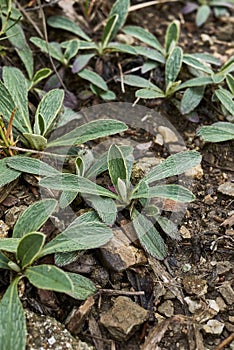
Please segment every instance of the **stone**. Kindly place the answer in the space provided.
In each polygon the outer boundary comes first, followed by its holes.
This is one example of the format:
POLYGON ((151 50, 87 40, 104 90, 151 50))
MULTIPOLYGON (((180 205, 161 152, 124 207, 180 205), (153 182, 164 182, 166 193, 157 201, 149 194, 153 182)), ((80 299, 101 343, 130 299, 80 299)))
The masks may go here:
POLYGON ((203 330, 207 333, 213 334, 217 334, 218 335, 222 333, 224 327, 224 323, 221 322, 217 320, 214 319, 207 321, 206 325, 203 326, 203 330))
POLYGON ((6 223, 2 220, 0 220, 0 238, 6 238, 8 236, 9 226, 5 224, 6 223))
POLYGON ((118 272, 123 271, 132 266, 142 264, 147 264, 147 259, 145 255, 142 250, 137 248, 131 244, 131 242, 127 236, 123 232, 120 228, 113 230, 114 237, 107 243, 100 248, 100 252, 102 257, 102 259, 106 266, 111 269, 118 272))
POLYGON ((190 239, 191 238, 191 234, 189 230, 183 225, 179 228, 181 229, 179 230, 182 237, 182 238, 186 239, 190 239))
POLYGON ((161 304, 158 308, 158 312, 167 317, 169 317, 173 316, 174 312, 174 305, 172 301, 171 300, 167 300, 161 304))
POLYGON ((114 339, 121 341, 127 340, 129 338, 138 330, 141 324, 147 320, 149 316, 149 312, 134 302, 128 297, 121 296, 116 298, 114 304, 112 308, 106 312, 101 314, 100 323, 110 332, 114 339))
POLYGON ((53 318, 48 316, 36 314, 26 309, 25 310, 26 319, 27 327, 27 341, 26 350, 36 350, 41 349, 45 350, 49 349, 58 350, 74 350, 72 349, 81 350, 94 350, 94 348, 86 343, 82 342, 77 338, 74 338, 65 327, 64 325, 63 325, 53 318))
POLYGON ((218 275, 222 275, 228 272, 233 268, 232 264, 228 261, 219 261, 216 266, 216 271, 218 275))
POLYGON ((226 282, 222 284, 218 289, 220 293, 224 299, 227 303, 227 304, 232 305, 234 304, 234 291, 229 282, 226 282))
POLYGON ((166 143, 173 143, 178 141, 178 137, 176 135, 170 128, 164 126, 160 126, 158 127, 158 131, 162 136, 165 144, 166 143))
POLYGON ((182 282, 183 286, 183 287, 188 294, 196 294, 194 295, 200 296, 205 295, 207 292, 207 284, 206 280, 205 280, 193 275, 188 275, 184 277, 182 282))
POLYGON ((222 184, 218 187, 218 191, 226 195, 234 197, 234 183, 230 181, 228 181, 223 184, 222 184))
POLYGON ((213 205, 216 201, 217 198, 216 197, 214 198, 210 196, 212 195, 209 194, 207 195, 206 195, 204 199, 204 203, 208 205, 213 205))
POLYGON ((185 173, 186 176, 199 180, 203 177, 203 170, 201 165, 200 164, 198 165, 197 166, 187 170, 185 173))

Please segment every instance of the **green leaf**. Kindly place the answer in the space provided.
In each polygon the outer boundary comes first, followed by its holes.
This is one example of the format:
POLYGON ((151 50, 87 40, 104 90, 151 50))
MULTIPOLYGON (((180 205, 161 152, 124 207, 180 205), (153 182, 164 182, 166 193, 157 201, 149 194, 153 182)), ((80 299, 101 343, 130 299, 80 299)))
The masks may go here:
POLYGON ((108 17, 108 19, 112 17, 114 15, 118 15, 118 17, 113 29, 112 30, 109 41, 110 40, 112 40, 115 36, 116 34, 119 30, 124 25, 126 18, 128 14, 128 10, 130 5, 130 1, 128 0, 117 0, 112 7, 110 13, 108 17))
POLYGON ((95 56, 95 54, 82 54, 78 55, 73 63, 72 68, 72 73, 74 73, 74 74, 79 72, 87 65, 91 58, 95 56))
POLYGON ((227 60, 229 61, 225 62, 221 68, 219 73, 224 74, 225 74, 225 75, 234 71, 234 56, 232 56, 227 60))
POLYGON ((179 47, 175 47, 171 52, 166 62, 165 69, 165 75, 166 85, 167 87, 170 82, 174 82, 176 79, 180 71, 182 64, 183 56, 183 52, 181 48, 179 47))
POLYGON ((72 282, 74 287, 73 291, 70 293, 66 293, 68 294, 72 297, 79 300, 84 300, 88 298, 90 296, 95 293, 96 289, 96 288, 92 281, 91 281, 87 278, 78 274, 69 272, 66 272, 67 276, 68 275, 72 282))
POLYGON ((70 132, 48 143, 48 147, 63 146, 70 146, 74 144, 81 144, 91 140, 115 134, 127 130, 126 124, 117 120, 109 119, 99 119, 82 125, 76 128, 70 132))
POLYGON ((141 69, 141 73, 144 74, 150 71, 153 71, 158 65, 158 63, 151 60, 146 61, 144 64, 143 64, 141 69))
POLYGON ((148 89, 138 89, 135 94, 137 98, 148 99, 161 98, 165 98, 165 95, 163 91, 162 92, 156 91, 158 90, 148 89))
POLYGON ((92 208, 95 209, 99 216, 102 221, 108 225, 113 225, 116 219, 117 211, 117 209, 115 203, 112 198, 107 198, 96 196, 85 196, 85 199, 92 208))
POLYGON ((169 177, 182 174, 187 170, 200 164, 201 160, 201 156, 199 152, 195 151, 184 151, 170 156, 161 163, 153 168, 140 182, 137 187, 138 187, 141 182, 145 182, 149 184, 155 181, 163 179, 169 177))
MULTIPOLYGON (((13 125, 17 127, 20 123, 20 130, 26 132, 32 132, 29 116, 28 107, 28 97, 27 82, 24 76, 20 70, 16 68, 12 67, 3 67, 3 77, 4 83, 6 87, 10 93, 15 105, 17 109, 16 113, 15 113, 13 125)), ((14 111, 12 109, 11 113, 14 111)))
POLYGON ((169 199, 174 201, 183 202, 189 202, 194 201, 195 197, 192 193, 192 192, 182 186, 174 184, 168 184, 166 185, 157 185, 152 187, 146 188, 145 186, 142 190, 140 187, 139 191, 133 193, 131 197, 132 199, 141 198, 162 198, 169 199))
POLYGON ((45 199, 34 203, 27 208, 18 219, 14 227, 13 232, 13 237, 16 238, 20 238, 22 237, 26 234, 31 232, 38 231, 45 222, 49 219, 51 215, 54 211, 58 202, 54 199, 45 199))
MULTIPOLYGON (((133 225, 135 229, 140 242, 147 252, 154 257, 160 260, 162 260, 166 257, 167 253, 167 250, 164 242, 158 231, 156 229, 151 221, 141 214, 138 213, 138 215, 135 214, 133 220, 133 225)), ((136 214, 136 209, 135 212, 136 214)))
POLYGON ((176 46, 178 42, 180 33, 180 22, 177 20, 173 20, 175 21, 171 22, 167 28, 165 38, 165 46, 166 52, 168 55, 171 47, 172 42, 176 46))
POLYGON ((64 293, 72 293, 74 289, 73 284, 71 280, 67 274, 62 270, 52 265, 39 265, 37 266, 29 267, 25 270, 24 274, 29 280, 31 284, 38 288, 64 293))
POLYGON ((82 77, 81 78, 86 80, 92 83, 97 86, 101 89, 105 91, 109 90, 108 89, 108 87, 106 83, 102 77, 95 72, 92 71, 88 69, 83 69, 82 71, 78 73, 78 76, 82 77))
POLYGON ((0 253, 0 269, 10 269, 8 265, 9 260, 10 261, 8 257, 1 252, 0 253))
POLYGON ((36 85, 41 81, 47 78, 52 72, 53 71, 49 68, 43 68, 39 70, 35 73, 35 74, 32 79, 32 85, 29 87, 31 88, 36 85))
POLYGON ((188 80, 179 85, 175 90, 176 91, 186 88, 192 87, 205 86, 209 84, 213 84, 213 80, 212 77, 197 77, 188 80))
POLYGON ((104 224, 96 220, 84 222, 80 222, 79 216, 77 221, 77 219, 71 224, 60 234, 46 245, 42 251, 41 256, 58 252, 68 252, 80 250, 84 250, 97 248, 103 245, 109 241, 112 237, 112 230, 104 224))
POLYGON ((215 91, 215 94, 219 100, 229 113, 233 116, 234 116, 234 105, 233 96, 226 90, 222 88, 220 88, 215 91))
POLYGON ((112 42, 108 44, 107 49, 113 51, 117 52, 121 52, 126 53, 132 55, 136 55, 137 53, 135 49, 136 48, 130 45, 124 44, 123 44, 116 42, 112 42))
POLYGON ((230 74, 229 73, 226 77, 226 82, 232 94, 234 95, 234 79, 232 75, 230 74))
POLYGON ((11 252, 15 253, 16 252, 19 241, 19 239, 17 238, 1 238, 0 241, 0 250, 7 251, 7 252, 11 252))
POLYGON ((0 327, 1 331, 0 334, 0 338, 1 350, 8 350, 12 349, 17 350, 25 350, 26 344, 26 322, 23 308, 18 295, 18 290, 17 285, 20 277, 16 277, 11 283, 0 302, 0 327))
POLYGON ((184 54, 183 57, 183 63, 196 69, 196 70, 200 70, 204 72, 209 74, 213 74, 213 73, 212 69, 207 66, 204 62, 192 54, 184 54))
POLYGON ((0 187, 1 187, 13 181, 18 178, 21 174, 22 173, 18 171, 10 168, 7 166, 7 162, 8 158, 4 158, 0 160, 0 187))
POLYGON ((70 204, 72 203, 75 198, 76 198, 79 193, 79 191, 75 192, 67 191, 63 191, 60 196, 59 200, 59 204, 60 208, 64 209, 65 208, 70 204))
POLYGON ((107 22, 104 28, 101 43, 102 47, 104 50, 107 46, 112 36, 113 31, 114 32, 118 18, 119 17, 118 14, 114 14, 116 15, 110 16, 107 20, 107 22))
POLYGON ((128 176, 126 161, 119 147, 114 144, 110 146, 108 153, 108 166, 109 174, 111 178, 111 180, 116 189, 117 191, 118 189, 118 180, 119 178, 123 180, 126 183, 128 176))
POLYGON ((66 191, 77 192, 85 194, 98 195, 108 197, 115 199, 117 198, 117 195, 110 191, 83 177, 76 175, 62 173, 64 174, 58 174, 51 177, 46 177, 40 181, 40 185, 44 187, 57 190, 66 191))
POLYGON ((51 27, 65 30, 72 33, 74 36, 74 34, 83 39, 88 41, 92 41, 91 40, 88 35, 86 35, 82 29, 72 21, 66 17, 62 16, 52 16, 48 18, 47 22, 51 27))
POLYGON ((59 89, 53 89, 44 95, 37 108, 35 116, 34 133, 43 135, 44 137, 51 130, 55 121, 56 117, 61 109, 63 105, 64 95, 64 91, 59 89), (43 120, 44 124, 44 130, 40 130, 39 116, 41 116, 43 120))
POLYGON ((47 146, 47 139, 43 136, 30 133, 23 133, 23 137, 21 141, 29 147, 36 150, 41 151, 43 151, 47 146))
POLYGON ((180 234, 176 225, 170 220, 165 217, 159 216, 158 216, 156 220, 162 229, 167 235, 173 239, 178 240, 180 241, 181 239, 180 234))
POLYGON ((60 44, 56 42, 48 42, 48 43, 44 40, 40 38, 36 37, 32 37, 31 36, 30 41, 36 46, 43 52, 50 55, 52 57, 63 64, 65 64, 66 63, 62 52, 60 44))
POLYGON ((68 44, 64 53, 64 57, 68 62, 78 53, 79 47, 79 40, 77 39, 71 39, 68 44))
POLYGON ((146 44, 154 48, 160 52, 164 55, 164 50, 157 38, 154 35, 142 28, 137 26, 125 26, 122 30, 124 33, 132 36, 136 38, 146 44))
POLYGON ((23 172, 40 176, 50 176, 55 175, 59 173, 56 169, 50 166, 46 163, 37 159, 24 156, 15 156, 13 157, 5 159, 7 164, 10 168, 23 172))
POLYGON ((32 79, 34 67, 33 69, 33 55, 31 50, 27 42, 25 37, 24 32, 20 24, 18 23, 15 24, 13 20, 8 20, 8 28, 6 33, 9 41, 10 41, 13 47, 16 51, 25 66, 28 75, 30 80, 32 79))
POLYGON ((221 65, 221 61, 217 58, 211 54, 205 53, 193 53, 193 57, 195 57, 207 63, 213 64, 214 65, 219 66, 221 65))
POLYGON ((93 93, 98 96, 102 98, 105 101, 111 101, 116 99, 116 96, 114 92, 110 90, 104 91, 102 90, 98 87, 96 85, 90 84, 90 88, 92 92, 93 93))
POLYGON ((227 122, 219 122, 215 123, 210 126, 203 126, 197 133, 197 135, 202 137, 205 141, 210 142, 221 142, 230 140, 234 140, 234 124, 227 122))
POLYGON ((59 252, 61 253, 55 253, 54 257, 55 263, 58 267, 66 266, 67 265, 76 261, 78 257, 78 253, 75 251, 71 252, 67 252, 65 253, 59 252))
POLYGON ((201 87, 197 87, 187 88, 184 93, 181 101, 181 105, 180 110, 183 115, 186 114, 190 113, 192 111, 198 106, 202 99, 204 95, 204 90, 205 90, 204 86, 199 86, 201 87))
POLYGON ((209 6, 207 5, 203 5, 199 6, 196 16, 196 25, 199 27, 205 23, 209 16, 211 11, 209 6))
MULTIPOLYGON (((143 88, 150 89, 150 88, 153 89, 155 88, 156 92, 158 89, 159 88, 148 80, 139 76, 131 74, 127 74, 129 75, 124 75, 124 84, 130 85, 130 86, 143 88)), ((121 81, 121 79, 118 79, 118 81, 121 81)))
POLYGON ((149 59, 160 63, 165 64, 165 57, 158 51, 154 49, 146 47, 140 46, 134 46, 134 48, 136 52, 136 54, 141 55, 149 59))
POLYGON ((24 235, 19 242, 16 253, 17 263, 20 264, 21 268, 24 269, 28 266, 32 264, 37 258, 42 249, 43 245, 44 245, 46 236, 42 233, 38 232, 31 232, 29 233, 24 235))

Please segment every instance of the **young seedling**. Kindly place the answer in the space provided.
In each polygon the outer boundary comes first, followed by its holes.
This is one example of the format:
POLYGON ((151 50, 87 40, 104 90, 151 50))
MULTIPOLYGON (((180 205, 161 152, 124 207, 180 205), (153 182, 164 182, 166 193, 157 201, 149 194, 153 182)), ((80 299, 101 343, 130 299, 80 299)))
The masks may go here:
POLYGON ((29 207, 25 211, 19 218, 14 226, 12 238, 4 238, 0 239, 0 268, 8 270, 10 275, 10 284, 0 302, 0 342, 2 350, 25 350, 26 342, 26 321, 23 308, 18 293, 18 283, 26 279, 37 288, 44 289, 67 294, 76 299, 83 300, 95 292, 95 286, 89 279, 77 274, 63 271, 62 269, 50 264, 40 264, 40 258, 49 254, 71 252, 96 248, 104 244, 112 238, 112 230, 102 223, 94 212, 88 212, 80 216, 74 221, 61 233, 48 243, 45 243, 46 235, 38 230, 49 218, 56 208, 57 201, 53 199, 46 199, 35 203, 29 207))

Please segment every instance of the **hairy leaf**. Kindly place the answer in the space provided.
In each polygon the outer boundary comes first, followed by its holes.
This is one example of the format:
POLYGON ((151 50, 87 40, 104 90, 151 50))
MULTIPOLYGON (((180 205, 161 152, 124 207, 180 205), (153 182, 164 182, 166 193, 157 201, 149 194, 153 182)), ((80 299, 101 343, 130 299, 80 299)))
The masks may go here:
POLYGON ((10 168, 7 166, 7 162, 8 158, 2 158, 4 159, 0 159, 0 187, 1 187, 13 181, 18 178, 21 174, 21 172, 10 168))
POLYGON ((140 89, 138 90, 137 90, 135 95, 136 95, 137 98, 149 99, 160 98, 165 98, 165 95, 163 91, 161 92, 157 90, 149 89, 140 89))
POLYGON ((117 20, 111 32, 110 39, 108 40, 112 40, 115 36, 119 29, 124 25, 128 12, 128 11, 130 4, 130 0, 117 0, 112 7, 110 13, 108 17, 108 19, 112 17, 114 15, 118 15, 117 20))
POLYGON ((201 101, 203 97, 204 93, 204 86, 199 86, 201 87, 195 87, 187 88, 184 93, 181 101, 181 105, 180 110, 182 114, 187 114, 194 110, 199 104, 201 101))
POLYGON ((68 294, 74 298, 79 300, 83 300, 87 299, 90 295, 94 294, 96 290, 96 288, 92 281, 91 281, 87 278, 78 274, 69 272, 66 272, 67 276, 68 275, 72 282, 74 287, 73 291, 70 293, 66 293, 68 294))
POLYGON ((229 113, 233 116, 234 116, 234 106, 233 95, 231 94, 226 90, 222 88, 220 88, 215 91, 215 94, 219 100, 229 113))
POLYGON ((50 176, 55 175, 59 173, 56 169, 50 166, 46 163, 37 159, 24 156, 13 156, 15 157, 7 158, 6 162, 9 167, 18 171, 19 171, 40 176, 50 176))
POLYGON ((118 189, 118 180, 119 178, 126 182, 128 178, 128 173, 127 168, 126 161, 119 147, 113 144, 109 149, 108 154, 108 166, 109 174, 111 178, 112 182, 116 189, 117 191, 118 189))
POLYGON ((210 142, 221 142, 230 140, 234 140, 234 124, 227 122, 218 122, 208 126, 204 126, 198 131, 197 135, 201 136, 205 141, 210 142))
POLYGON ((101 197, 97 196, 92 196, 88 195, 90 196, 85 196, 85 199, 92 208, 95 209, 99 216, 102 221, 108 225, 113 225, 116 219, 117 211, 117 209, 114 201, 110 198, 101 197))
POLYGON ((18 238, 1 238, 0 241, 0 250, 11 252, 15 253, 17 249, 18 244, 20 239, 18 238))
POLYGON ((165 71, 166 87, 170 82, 174 82, 176 79, 180 71, 182 64, 183 56, 183 52, 181 48, 179 47, 175 47, 170 54, 166 62, 165 71))
POLYGON ((20 264, 21 268, 23 269, 27 266, 31 265, 38 256, 41 251, 43 246, 45 242, 45 238, 46 238, 44 234, 39 232, 31 232, 23 236, 19 242, 16 253, 17 263, 20 264))
POLYGON ((98 74, 97 73, 85 68, 77 74, 81 77, 81 78, 86 80, 97 86, 101 89, 105 91, 109 90, 108 89, 108 87, 106 83, 102 77, 98 74))
POLYGON ((211 11, 209 6, 204 4, 204 5, 199 6, 196 16, 196 25, 199 27, 205 23, 209 16, 211 11))
POLYGON ((172 43, 174 43, 174 45, 177 45, 179 39, 180 31, 180 22, 177 20, 173 20, 175 21, 171 22, 167 28, 165 38, 165 45, 166 53, 168 54, 170 50, 172 43))
POLYGON ((92 41, 91 40, 87 34, 85 34, 83 30, 76 24, 68 18, 63 16, 52 16, 48 18, 47 22, 50 26, 54 28, 61 29, 71 32, 74 36, 74 34, 80 37, 85 40, 90 41, 92 41))

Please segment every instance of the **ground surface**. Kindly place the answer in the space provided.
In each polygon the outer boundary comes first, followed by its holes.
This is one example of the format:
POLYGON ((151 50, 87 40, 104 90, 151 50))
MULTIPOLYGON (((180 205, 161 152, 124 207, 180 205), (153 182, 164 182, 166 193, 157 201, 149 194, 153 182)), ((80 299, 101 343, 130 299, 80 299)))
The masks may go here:
MULTIPOLYGON (((220 344, 234 332, 234 319, 233 262, 234 232, 232 228, 234 222, 233 189, 227 189, 225 194, 217 190, 220 185, 231 180, 233 173, 233 141, 217 144, 206 144, 195 136, 197 129, 202 125, 224 119, 207 98, 197 110, 197 118, 196 123, 181 117, 170 102, 158 103, 141 101, 140 103, 162 115, 170 121, 184 141, 187 148, 199 150, 203 157, 201 169, 192 177, 192 190, 196 197, 196 201, 189 205, 179 223, 182 239, 179 243, 167 238, 168 256, 164 262, 155 261, 140 250, 141 261, 139 265, 116 271, 116 266, 111 266, 111 261, 99 250, 84 252, 77 261, 66 268, 72 271, 82 273, 93 280, 103 291, 83 303, 51 292, 37 291, 32 288, 27 288, 23 300, 24 306, 34 312, 54 317, 62 323, 67 322, 67 326, 71 333, 99 350, 134 350, 140 349, 147 350, 158 349, 167 350, 182 349, 186 350, 221 349, 234 349, 234 341, 220 344), (129 336, 119 335, 118 327, 125 326, 127 319, 140 323, 138 329, 132 331, 129 336), (68 323, 67 317, 72 310, 77 310, 68 323), (144 291, 144 295, 137 292, 144 291)), ((182 31, 180 43, 185 52, 211 52, 225 62, 234 52, 232 44, 234 17, 216 19, 211 16, 204 26, 198 29, 194 23, 194 15, 184 16, 180 15, 184 3, 180 1, 153 6, 131 13, 128 18, 128 24, 142 25, 156 35, 162 43, 166 27, 175 18, 180 19, 182 31)), ((40 194, 38 188, 22 178, 12 189, 1 191, 0 218, 11 228, 19 211, 39 198, 40 194)), ((169 156, 168 143, 156 144, 151 134, 146 132, 142 124, 142 130, 132 128, 130 122, 130 131, 121 137, 127 142, 142 144, 141 157, 169 156), (147 147, 146 142, 152 142, 147 147)), ((64 78, 65 85, 78 97, 76 109, 103 103, 97 98, 81 99, 81 93, 84 88, 68 71, 64 78)), ((118 72, 114 61, 108 61, 108 56, 104 62, 97 62, 96 69, 102 72, 105 79, 118 72)), ((128 93, 123 95, 118 84, 111 82, 111 88, 116 91, 119 101, 134 103, 134 91, 129 88, 128 93)), ((49 64, 48 59, 36 51, 38 69, 49 64)), ((45 8, 46 16, 63 13, 58 5, 45 8)), ((2 65, 13 63, 22 69, 18 60, 10 55, 2 60, 2 65)), ((66 345, 49 344, 45 341, 42 349, 67 349, 66 345)), ((59 31, 48 30, 48 35, 51 40, 61 40, 59 31)), ((137 63, 125 57, 121 63, 129 69, 133 68, 137 63)), ((44 228, 44 233, 53 234, 53 225, 49 222, 44 228)), ((104 4, 102 10, 98 9, 95 15, 102 17, 109 7, 104 4)), ((0 281, 2 291, 7 283, 7 276, 2 275, 0 281)), ((31 19, 42 29, 41 22, 34 13, 31 19)), ((180 208, 171 207, 175 216, 180 213, 180 208)), ((89 31, 95 26, 95 19, 90 25, 89 31)), ((75 8, 80 17, 79 5, 75 8)), ((131 246, 140 247, 135 241, 131 246)), ((123 218, 120 225, 126 225, 123 218)), ((78 349, 78 345, 73 345, 73 349, 78 349)), ((73 206, 75 211, 81 208, 73 206)))

